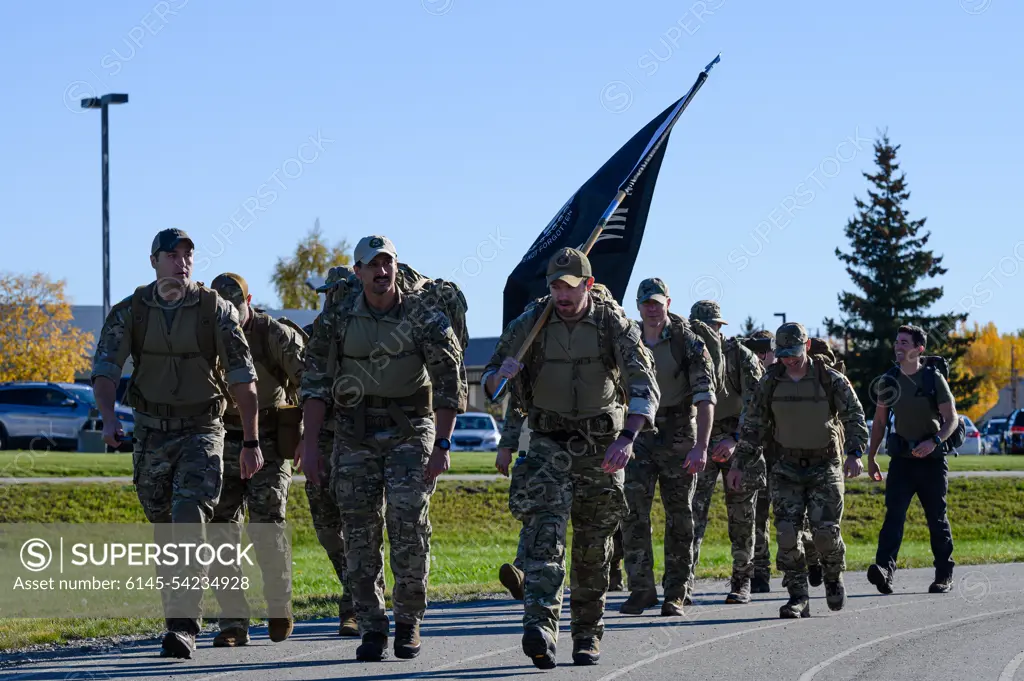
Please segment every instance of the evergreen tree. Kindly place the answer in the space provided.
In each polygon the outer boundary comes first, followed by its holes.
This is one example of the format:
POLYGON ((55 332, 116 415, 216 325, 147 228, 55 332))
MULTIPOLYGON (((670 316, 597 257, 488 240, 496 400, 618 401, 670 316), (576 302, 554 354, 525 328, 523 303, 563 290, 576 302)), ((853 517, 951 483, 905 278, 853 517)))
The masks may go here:
POLYGON ((740 328, 740 336, 749 337, 754 333, 762 329, 762 327, 753 317, 748 315, 744 321, 740 328))
POLYGON ((870 419, 875 403, 870 393, 871 382, 894 364, 893 345, 900 324, 914 324, 924 328, 927 337, 926 354, 944 355, 950 365, 950 381, 958 411, 962 412, 977 402, 980 378, 973 376, 962 361, 974 336, 953 334, 966 319, 966 314, 929 315, 928 310, 944 295, 941 286, 918 287, 924 281, 947 273, 942 264, 943 258, 927 248, 930 233, 924 230, 925 218, 911 220, 905 206, 910 194, 896 158, 899 145, 893 146, 884 131, 874 145, 876 174, 863 173, 870 184, 867 201, 855 198, 857 215, 848 221, 845 232, 853 249, 847 254, 836 248, 835 254, 846 266, 846 271, 860 293, 844 291, 837 296, 843 318, 838 321, 828 318, 824 320, 832 337, 845 340, 848 350, 844 355, 847 373, 870 419))

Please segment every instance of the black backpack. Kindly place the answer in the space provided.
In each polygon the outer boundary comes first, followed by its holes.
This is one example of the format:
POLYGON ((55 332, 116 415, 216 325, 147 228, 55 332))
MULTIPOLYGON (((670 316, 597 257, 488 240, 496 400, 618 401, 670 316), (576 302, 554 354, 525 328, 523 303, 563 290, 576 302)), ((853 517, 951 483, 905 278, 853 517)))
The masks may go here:
MULTIPOLYGON (((936 372, 941 373, 948 383, 949 375, 949 365, 945 358, 940 356, 922 356, 923 369, 922 382, 923 389, 930 400, 932 408, 941 416, 937 403, 936 372)), ((966 423, 962 415, 958 415, 958 423, 957 427, 947 440, 943 442, 944 452, 958 456, 956 450, 963 445, 966 439, 966 423)), ((885 374, 895 385, 898 381, 900 370, 899 365, 894 365, 885 374)), ((887 434, 894 425, 894 415, 890 408, 886 430, 887 434)))

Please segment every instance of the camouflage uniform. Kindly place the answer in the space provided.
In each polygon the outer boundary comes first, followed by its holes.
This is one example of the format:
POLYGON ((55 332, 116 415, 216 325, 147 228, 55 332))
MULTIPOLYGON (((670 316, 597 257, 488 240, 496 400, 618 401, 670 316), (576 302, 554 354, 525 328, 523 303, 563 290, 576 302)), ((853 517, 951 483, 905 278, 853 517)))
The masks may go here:
MULTIPOLYGON (((436 484, 425 479, 426 466, 435 441, 433 410, 456 409, 465 402, 468 388, 460 378, 461 349, 446 315, 416 296, 398 292, 398 302, 388 313, 372 311, 361 290, 323 310, 307 347, 307 360, 300 393, 301 400, 316 399, 326 402, 335 419, 330 487, 339 505, 344 534, 349 583, 361 634, 388 635, 389 627, 382 586, 385 519, 391 546, 391 566, 394 574, 393 613, 397 624, 418 626, 425 613, 430 550, 429 500, 436 484)), ((384 237, 372 237, 368 244, 383 244, 394 250, 384 237)))
MULTIPOLYGON (((566 535, 570 518, 573 526, 571 593, 571 633, 574 643, 600 640, 604 631, 603 617, 614 531, 626 510, 623 470, 610 475, 601 468, 608 448, 619 436, 627 413, 645 415, 647 427, 653 424, 659 396, 650 353, 643 347, 639 332, 610 295, 600 297, 592 289, 587 313, 570 327, 554 312, 525 356, 526 366, 514 379, 528 413, 531 437, 528 451, 513 470, 509 504, 512 514, 524 524, 521 535, 524 557, 524 640, 538 629, 553 645, 557 640, 565 574, 566 535), (617 394, 618 378, 628 391, 626 405, 617 394)), ((547 299, 539 299, 505 329, 484 372, 483 381, 499 369, 504 359, 518 353, 547 299)), ((564 278, 574 287, 591 275, 586 256, 574 249, 562 249, 549 261, 548 283, 564 278)))
MULTIPOLYGON (((246 508, 251 524, 273 526, 277 531, 259 527, 252 537, 256 556, 261 569, 270 617, 291 618, 291 581, 290 546, 285 532, 287 500, 292 477, 291 460, 295 451, 280 451, 278 420, 291 413, 297 437, 298 408, 287 404, 300 382, 304 364, 304 339, 298 331, 250 307, 244 329, 258 377, 259 438, 265 464, 251 479, 243 480, 239 463, 244 438, 238 410, 231 404, 225 415, 224 479, 221 497, 214 511, 213 523, 225 524, 218 535, 222 542, 240 542, 246 508)), ((248 630, 249 620, 237 613, 248 612, 244 591, 216 590, 219 603, 232 616, 220 618, 220 629, 224 631, 236 627, 248 630)), ((248 289, 245 280, 238 275, 227 273, 215 278, 210 285, 241 313, 247 306, 248 289)), ((210 567, 210 576, 230 579, 242 576, 238 566, 223 566, 215 562, 210 567)))
MULTIPOLYGON (((236 309, 211 290, 189 281, 182 298, 170 303, 159 296, 155 281, 112 307, 99 334, 91 376, 93 382, 102 376, 117 384, 128 356, 133 355, 134 368, 125 401, 135 412, 133 483, 147 519, 155 525, 156 543, 202 541, 195 526, 210 522, 222 491, 224 432, 222 415, 228 401, 227 386, 254 382, 257 376, 236 309)), ((192 644, 200 629, 202 591, 186 589, 174 593, 167 589, 162 594, 167 630, 191 638, 192 644)), ((153 242, 152 254, 173 250, 180 241, 192 241, 182 230, 163 230, 153 242)), ((173 576, 193 578, 205 575, 205 568, 159 567, 158 572, 168 583, 173 576)))
MULTIPOLYGON (((796 383, 786 377, 784 365, 780 362, 770 368, 759 382, 748 411, 736 452, 736 467, 747 475, 762 475, 765 460, 757 454, 761 443, 776 459, 772 469, 772 496, 778 546, 777 567, 785 573, 791 600, 784 609, 801 598, 805 611, 808 594, 807 570, 799 537, 806 513, 822 561, 828 596, 831 584, 840 583, 845 566, 845 549, 840 530, 844 501, 844 484, 840 447, 844 445, 846 454, 860 456, 867 442, 868 435, 862 407, 848 379, 843 374, 809 359, 808 373, 796 383)), ((808 337, 802 325, 790 323, 782 325, 776 335, 777 358, 803 354, 808 337)))
MULTIPOLYGON (((623 522, 625 562, 631 596, 620 610, 635 615, 656 602, 651 520, 651 513, 656 483, 660 483, 661 497, 665 510, 665 572, 663 582, 666 603, 676 600, 679 607, 685 599, 693 561, 694 527, 692 504, 696 478, 684 469, 685 460, 694 446, 696 437, 696 404, 700 402, 716 403, 714 373, 711 358, 703 342, 690 328, 685 320, 671 313, 656 343, 648 344, 655 360, 660 403, 656 418, 657 432, 645 432, 636 441, 636 455, 626 468, 626 489, 629 511, 623 522)), ((646 279, 639 285, 637 306, 649 300, 668 303, 668 287, 661 279, 646 279)), ((643 333, 640 323, 634 322, 638 335, 643 333)))
MULTIPOLYGON (((750 400, 763 373, 762 365, 755 354, 734 339, 726 343, 725 352, 728 396, 718 398, 709 451, 713 452, 716 445, 727 438, 739 439, 739 434, 750 400)), ((755 505, 759 490, 755 487, 745 486, 737 492, 723 484, 728 517, 728 527, 733 559, 732 577, 734 592, 738 583, 753 577, 753 564, 755 505)), ((715 487, 720 474, 724 481, 726 474, 731 468, 731 461, 716 462, 709 456, 707 468, 699 475, 693 502, 694 532, 693 570, 690 577, 691 592, 715 487)), ((708 323, 715 315, 707 315, 707 306, 701 308, 696 303, 690 315, 708 323)))

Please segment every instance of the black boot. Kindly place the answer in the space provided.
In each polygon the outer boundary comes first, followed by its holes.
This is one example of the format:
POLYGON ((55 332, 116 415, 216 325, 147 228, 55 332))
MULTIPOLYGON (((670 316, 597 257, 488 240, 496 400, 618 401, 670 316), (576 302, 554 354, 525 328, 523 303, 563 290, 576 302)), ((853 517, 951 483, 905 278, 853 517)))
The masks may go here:
POLYGON ((580 666, 596 665, 600 657, 599 643, 597 637, 588 637, 573 640, 573 661, 575 665, 580 666))
POLYGON ((872 564, 869 568, 867 572, 868 581, 876 587, 880 593, 888 595, 893 593, 892 582, 892 575, 887 569, 876 564, 872 564))
POLYGON ((362 643, 357 649, 355 658, 359 661, 373 661, 377 662, 382 661, 387 657, 387 635, 379 632, 367 632, 362 637, 362 643))
POLYGON ((753 577, 751 581, 751 593, 771 593, 770 580, 770 575, 758 572, 753 577))
POLYGON ((545 631, 539 628, 530 628, 525 631, 522 640, 522 650, 531 660, 535 667, 546 670, 556 668, 556 647, 553 638, 545 631))

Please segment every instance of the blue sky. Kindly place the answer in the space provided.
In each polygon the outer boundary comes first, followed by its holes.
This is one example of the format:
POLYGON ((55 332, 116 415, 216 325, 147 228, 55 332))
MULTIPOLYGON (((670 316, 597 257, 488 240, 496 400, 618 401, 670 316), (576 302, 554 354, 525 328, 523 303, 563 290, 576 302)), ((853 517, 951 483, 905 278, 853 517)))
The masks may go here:
POLYGON ((738 0, 691 2, 391 0, 370 3, 165 0, 122 0, 106 3, 4 3, 0 8, 0 59, 7 67, 0 139, 4 237, 0 270, 45 271, 66 281, 75 304, 102 302, 99 114, 77 109, 81 96, 127 91, 131 103, 111 109, 112 298, 116 301, 152 278, 146 255, 155 231, 172 226, 187 229, 198 243, 198 279, 208 282, 222 270, 244 274, 257 301, 277 301, 269 279, 275 256, 288 253, 317 217, 332 240, 387 233, 402 258, 427 274, 457 279, 467 292, 473 336, 499 334, 503 282, 535 237, 568 198, 626 139, 687 89, 704 65, 721 50, 723 58, 672 134, 628 297, 643 277, 660 275, 672 288, 674 309, 684 313, 697 297, 717 297, 736 326, 748 314, 774 328, 778 311, 815 329, 837 312, 837 292, 850 284, 835 252, 857 196, 865 197, 876 129, 887 127, 910 183, 912 217, 927 216, 934 249, 945 258, 943 310, 962 310, 1005 329, 1022 327, 1019 302, 1024 272, 1021 109, 1024 6, 1004 0, 776 4, 738 0))

